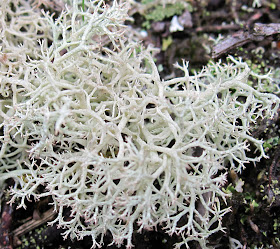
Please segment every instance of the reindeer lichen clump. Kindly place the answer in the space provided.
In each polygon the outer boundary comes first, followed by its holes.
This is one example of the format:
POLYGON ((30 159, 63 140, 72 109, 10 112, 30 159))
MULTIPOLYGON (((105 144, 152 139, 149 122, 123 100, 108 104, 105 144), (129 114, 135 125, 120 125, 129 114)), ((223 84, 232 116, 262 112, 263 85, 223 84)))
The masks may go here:
POLYGON ((12 202, 19 198, 19 207, 25 207, 25 201, 30 199, 51 196, 58 217, 52 222, 66 229, 65 236, 69 235, 73 238, 92 237, 93 247, 101 245, 106 231, 112 235, 113 243, 120 245, 125 242, 129 249, 132 245, 132 234, 136 224, 139 231, 163 226, 168 234, 179 234, 183 240, 177 246, 196 240, 205 249, 208 236, 222 229, 222 217, 230 209, 221 207, 221 200, 227 198, 221 187, 226 183, 226 168, 241 171, 245 163, 258 161, 264 155, 261 142, 250 135, 250 124, 261 118, 274 116, 279 105, 279 99, 274 95, 260 92, 261 82, 269 80, 269 76, 258 76, 259 88, 253 88, 246 83, 252 72, 245 62, 231 58, 228 64, 212 63, 193 76, 189 75, 187 62, 176 66, 184 72, 184 76, 165 81, 161 79, 153 58, 153 50, 142 46, 125 33, 124 21, 128 19, 126 6, 113 1, 112 6, 104 5, 104 1, 86 1, 76 0, 65 3, 65 8, 57 18, 47 12, 43 14, 24 0, 3 0, 0 5, 1 16, 0 113, 1 125, 0 182, 13 177, 15 184, 10 190, 12 202), (256 158, 249 158, 246 154, 249 142, 260 151, 256 158), (66 208, 71 208, 71 216, 66 218, 62 214, 66 208), (38 186, 44 186, 44 191, 38 192, 38 186))

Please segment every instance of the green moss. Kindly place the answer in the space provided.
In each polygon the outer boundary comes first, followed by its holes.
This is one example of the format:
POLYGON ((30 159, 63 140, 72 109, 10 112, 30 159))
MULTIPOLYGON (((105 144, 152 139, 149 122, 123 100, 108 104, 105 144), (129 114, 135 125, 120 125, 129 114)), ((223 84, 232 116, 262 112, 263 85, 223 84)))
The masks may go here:
POLYGON ((280 141, 279 136, 274 136, 276 137, 272 137, 265 141, 263 145, 264 149, 266 152, 270 149, 274 147, 275 147, 280 144, 280 141))
POLYGON ((145 17, 147 20, 160 21, 164 19, 164 18, 168 18, 174 16, 174 15, 178 15, 182 13, 184 9, 184 7, 181 3, 177 3, 173 5, 169 5, 169 4, 164 7, 162 6, 156 6, 155 9, 151 10, 145 17))
MULTIPOLYGON (((162 5, 158 5, 148 9, 146 13, 144 15, 146 22, 142 23, 145 28, 149 28, 152 21, 161 21, 167 18, 171 17, 175 15, 181 15, 185 8, 183 4, 181 3, 176 3, 174 4, 168 4, 164 6, 162 5)), ((144 2, 153 2, 148 0, 144 2)))

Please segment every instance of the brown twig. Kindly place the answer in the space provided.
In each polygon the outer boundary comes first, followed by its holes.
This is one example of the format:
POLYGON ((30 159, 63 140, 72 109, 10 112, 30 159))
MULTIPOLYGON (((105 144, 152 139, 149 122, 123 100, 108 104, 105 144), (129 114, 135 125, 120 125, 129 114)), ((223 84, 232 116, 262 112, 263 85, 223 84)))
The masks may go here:
POLYGON ((10 239, 9 232, 11 227, 12 221, 12 217, 14 206, 9 204, 5 203, 3 209, 2 215, 1 216, 0 235, 0 248, 5 249, 12 249, 11 241, 10 239))
POLYGON ((263 40, 266 36, 274 35, 275 34, 280 33, 280 24, 276 23, 266 24, 259 23, 255 23, 252 31, 240 31, 225 39, 213 47, 212 54, 212 58, 216 58, 226 53, 232 49, 245 44, 252 41, 259 41, 263 40))
POLYGON ((56 214, 53 209, 49 209, 49 210, 43 213, 38 220, 33 218, 33 219, 27 222, 19 227, 13 231, 12 230, 11 236, 12 234, 14 238, 13 240, 14 242, 12 243, 16 245, 20 243, 18 238, 32 230, 44 224, 49 221, 53 220, 53 219, 56 214))
POLYGON ((223 30, 236 30, 240 29, 241 26, 237 24, 228 24, 226 25, 211 25, 211 26, 209 25, 197 27, 195 30, 197 32, 219 32, 223 30))
POLYGON ((269 189, 273 191, 272 187, 271 186, 273 173, 274 169, 278 166, 279 162, 280 154, 280 146, 279 144, 275 150, 275 154, 272 162, 269 168, 269 189))

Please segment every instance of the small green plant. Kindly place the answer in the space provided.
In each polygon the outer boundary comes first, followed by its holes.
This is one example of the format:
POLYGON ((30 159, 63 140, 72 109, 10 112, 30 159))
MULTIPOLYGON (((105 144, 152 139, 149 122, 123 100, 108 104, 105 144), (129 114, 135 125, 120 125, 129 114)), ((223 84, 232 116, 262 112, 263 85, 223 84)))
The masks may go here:
MULTIPOLYGON (((84 1, 86 0, 82 0, 82 10, 85 11, 85 2, 84 1)), ((82 20, 84 21, 84 16, 82 16, 82 20)))

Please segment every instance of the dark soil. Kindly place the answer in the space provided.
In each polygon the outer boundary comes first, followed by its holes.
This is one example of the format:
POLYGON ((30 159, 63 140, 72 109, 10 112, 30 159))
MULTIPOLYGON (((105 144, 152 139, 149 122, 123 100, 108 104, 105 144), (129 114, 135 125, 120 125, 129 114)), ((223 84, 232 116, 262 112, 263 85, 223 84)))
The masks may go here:
MULTIPOLYGON (((251 40, 240 46, 230 47, 217 58, 213 58, 210 50, 214 44, 208 37, 217 38, 219 34, 228 37, 233 37, 242 32, 251 32, 253 27, 254 23, 268 24, 273 23, 280 23, 280 0, 262 1, 262 6, 258 8, 251 8, 253 0, 233 1, 217 0, 192 1, 193 10, 190 14, 192 25, 180 32, 170 33, 169 29, 171 18, 152 23, 144 42, 161 48, 166 39, 172 38, 172 41, 165 51, 161 51, 157 56, 157 64, 165 68, 161 73, 163 78, 180 73, 174 70, 173 64, 177 61, 181 63, 182 59, 190 62, 188 67, 192 70, 199 70, 211 60, 217 61, 220 59, 225 61, 227 54, 242 57, 253 68, 265 74, 269 69, 280 69, 280 34, 263 36, 258 40, 251 40)), ((279 163, 280 157, 280 146, 277 139, 266 148, 268 157, 255 165, 250 165, 239 175, 229 173, 228 184, 225 188, 232 192, 232 197, 227 200, 228 205, 232 206, 232 212, 227 214, 223 221, 225 230, 210 237, 209 242, 209 247, 229 249, 230 238, 236 239, 246 248, 280 248, 280 167, 279 163), (238 179, 244 181, 243 192, 237 192, 230 187, 238 179)), ((7 204, 9 198, 5 197, 2 208, 2 222, 0 228, 0 248, 53 248, 91 248, 91 242, 90 238, 79 241, 64 240, 60 233, 64 231, 54 226, 47 226, 47 221, 30 231, 23 230, 19 237, 15 236, 16 229, 31 221, 40 220, 43 214, 50 208, 48 204, 52 201, 48 199, 28 203, 26 211, 7 204)), ((133 242, 136 249, 150 249, 155 248, 170 249, 180 239, 175 236, 169 237, 160 227, 155 231, 146 231, 140 235, 135 232, 133 242)), ((267 140, 271 138, 280 137, 279 130, 280 121, 277 117, 273 120, 265 121, 256 127, 253 133, 255 137, 267 140)), ((141 28, 145 18, 135 12, 134 16, 135 22, 130 25, 136 28, 141 28)), ((110 235, 107 235, 103 248, 118 248, 110 245, 111 241, 110 235)), ((280 84, 280 77, 275 75, 275 84, 280 84)), ((191 248, 200 248, 198 244, 192 243, 191 248)), ((11 179, 9 184, 13 184, 11 179)))

